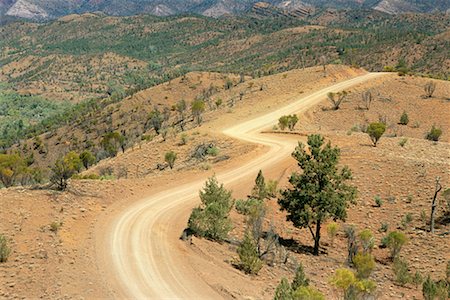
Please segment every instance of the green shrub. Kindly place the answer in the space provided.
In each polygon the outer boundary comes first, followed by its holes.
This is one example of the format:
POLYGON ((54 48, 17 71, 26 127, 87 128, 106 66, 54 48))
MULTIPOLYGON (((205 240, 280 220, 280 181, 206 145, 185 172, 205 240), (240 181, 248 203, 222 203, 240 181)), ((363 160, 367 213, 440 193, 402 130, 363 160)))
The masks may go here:
POLYGON ((351 270, 345 269, 337 269, 334 275, 330 278, 330 283, 337 288, 342 291, 344 300, 346 300, 363 298, 373 294, 376 289, 376 285, 374 281, 364 279, 359 281, 351 270))
POLYGON ((399 141, 399 145, 402 147, 404 147, 408 141, 408 139, 407 138, 403 138, 399 141))
POLYGON ((375 239, 372 232, 368 229, 365 229, 359 233, 359 240, 364 254, 365 253, 370 253, 372 250, 375 244, 375 239))
POLYGON ((435 282, 431 279, 430 275, 429 274, 424 282, 423 281, 422 288, 422 293, 425 300, 435 300, 437 295, 437 287, 435 282))
POLYGON ((255 180, 255 184, 252 190, 252 194, 251 192, 252 197, 260 200, 264 200, 267 196, 268 193, 267 192, 266 188, 265 179, 261 170, 260 170, 255 180))
POLYGON ((427 139, 431 141, 435 141, 435 142, 439 141, 440 137, 442 134, 442 129, 438 128, 437 128, 433 125, 429 132, 427 133, 426 138, 427 139))
POLYGON ((294 291, 293 294, 293 299, 298 300, 326 300, 325 296, 316 289, 314 287, 308 286, 302 286, 294 291))
POLYGON ((186 145, 188 140, 188 135, 186 133, 182 133, 180 137, 180 145, 186 145))
POLYGON ((377 231, 382 232, 387 232, 389 227, 390 226, 386 223, 381 223, 380 229, 377 231))
POLYGON ((295 126, 298 122, 298 116, 294 114, 295 115, 285 115, 279 118, 279 126, 281 130, 285 130, 285 128, 289 128, 289 130, 293 131, 295 127, 295 126))
POLYGON ((251 197, 245 200, 238 199, 240 200, 236 200, 236 205, 235 205, 237 212, 243 215, 249 215, 253 209, 254 208, 258 206, 261 206, 262 204, 261 200, 255 198, 251 198, 251 197))
POLYGON ((79 157, 85 169, 87 169, 93 165, 96 161, 96 158, 90 151, 86 150, 82 152, 79 157))
POLYGON ((394 260, 397 258, 404 244, 406 244, 408 240, 404 233, 393 231, 388 234, 388 235, 386 239, 386 245, 390 250, 390 257, 394 260))
POLYGON ((252 235, 250 230, 247 230, 242 241, 237 250, 239 257, 239 261, 238 265, 241 270, 248 274, 258 274, 263 265, 263 263, 258 254, 258 250, 254 239, 252 235))
POLYGON ((357 272, 358 278, 369 278, 371 274, 375 268, 375 261, 373 256, 369 253, 363 254, 364 253, 359 253, 353 258, 353 262, 356 268, 357 272))
POLYGON ((379 195, 376 195, 374 199, 376 207, 381 207, 383 203, 383 201, 379 195))
POLYGON ((171 169, 173 169, 175 161, 177 157, 177 154, 175 152, 171 151, 170 151, 165 154, 165 160, 168 164, 171 169))
POLYGON ((193 209, 188 222, 188 227, 195 235, 213 240, 221 241, 225 239, 232 228, 232 223, 229 217, 230 210, 233 208, 234 202, 230 192, 224 188, 223 184, 220 185, 214 175, 213 177, 209 178, 200 194, 200 198, 202 203, 199 207, 193 209))
POLYGON ((278 189, 278 181, 274 180, 269 180, 266 184, 266 189, 268 196, 273 198, 277 197, 278 189))
POLYGON ((337 234, 338 229, 339 227, 337 223, 333 222, 332 222, 328 224, 326 228, 327 228, 327 233, 330 240, 332 246, 334 244, 334 240, 337 234))
POLYGON ((67 188, 68 181, 72 176, 80 171, 82 167, 82 163, 80 158, 77 153, 72 151, 67 154, 63 157, 58 159, 55 164, 51 169, 52 173, 50 179, 51 183, 56 186, 57 189, 62 191, 67 188))
POLYGON ((401 223, 401 227, 404 229, 406 229, 410 224, 413 220, 413 217, 411 213, 407 213, 402 219, 401 223))
POLYGON ((291 285, 292 289, 295 291, 301 287, 305 287, 309 285, 309 280, 306 276, 304 270, 303 265, 300 263, 296 270, 296 272, 293 281, 291 285))
POLYGON ((53 233, 57 233, 61 227, 62 226, 62 222, 60 221, 55 221, 50 224, 50 231, 55 232, 53 233))
POLYGON ((368 127, 366 133, 367 131, 367 133, 371 139, 375 148, 382 135, 385 133, 386 129, 386 125, 383 123, 371 123, 368 127))
POLYGON ((216 147, 211 147, 207 149, 207 154, 211 156, 215 156, 214 157, 218 155, 220 152, 218 148, 216 147))
POLYGON ((406 261, 407 260, 399 259, 401 258, 397 258, 394 260, 393 269, 395 277, 395 282, 402 286, 403 286, 412 281, 411 274, 410 274, 408 265, 406 261))
POLYGON ((11 252, 11 249, 9 248, 7 239, 5 235, 1 234, 0 235, 0 263, 6 262, 11 252))
POLYGON ((293 291, 287 279, 286 278, 282 278, 281 281, 277 287, 275 291, 274 300, 293 300, 293 291))
POLYGON ((414 275, 411 279, 411 281, 415 286, 417 288, 422 284, 424 280, 423 279, 422 274, 421 276, 420 272, 416 271, 414 275))
POLYGON ((404 111, 400 118, 399 124, 402 125, 408 125, 409 121, 409 118, 407 113, 405 112, 404 111))

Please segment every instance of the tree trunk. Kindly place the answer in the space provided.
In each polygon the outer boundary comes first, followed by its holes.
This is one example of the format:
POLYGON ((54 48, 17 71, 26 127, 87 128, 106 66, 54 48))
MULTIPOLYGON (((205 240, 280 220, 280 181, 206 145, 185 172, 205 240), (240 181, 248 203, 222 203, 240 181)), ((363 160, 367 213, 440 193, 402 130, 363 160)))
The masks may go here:
POLYGON ((436 180, 436 184, 435 191, 432 203, 431 212, 430 226, 430 230, 433 234, 434 233, 435 217, 435 215, 437 204, 436 202, 438 193, 441 191, 442 187, 442 186, 440 183, 440 177, 437 177, 436 180))
POLYGON ((321 221, 319 220, 316 225, 316 232, 314 238, 314 247, 313 254, 317 256, 319 255, 319 249, 320 235, 321 221))

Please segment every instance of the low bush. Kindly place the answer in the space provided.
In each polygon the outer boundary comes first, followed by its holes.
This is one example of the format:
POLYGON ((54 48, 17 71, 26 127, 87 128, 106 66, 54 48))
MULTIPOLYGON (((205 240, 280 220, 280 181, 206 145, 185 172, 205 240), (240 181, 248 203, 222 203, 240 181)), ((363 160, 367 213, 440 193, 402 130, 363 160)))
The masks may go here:
POLYGON ((426 139, 437 142, 440 138, 442 134, 442 129, 438 128, 437 128, 433 125, 429 132, 426 135, 426 139))
POLYGON ((242 241, 237 250, 239 256, 239 260, 238 267, 246 273, 249 274, 258 274, 262 267, 263 263, 258 254, 258 250, 254 239, 251 233, 251 231, 247 230, 242 241))
POLYGON ((11 249, 9 248, 7 239, 5 235, 1 234, 0 235, 0 263, 6 262, 11 252, 11 249))

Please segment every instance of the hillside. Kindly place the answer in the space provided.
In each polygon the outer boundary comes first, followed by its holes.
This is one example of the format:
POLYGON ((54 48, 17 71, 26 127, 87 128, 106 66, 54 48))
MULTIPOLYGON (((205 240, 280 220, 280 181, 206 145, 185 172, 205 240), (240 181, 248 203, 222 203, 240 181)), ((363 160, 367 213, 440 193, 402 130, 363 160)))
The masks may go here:
MULTIPOLYGON (((222 99, 223 103, 215 109, 206 111, 202 126, 191 125, 186 127, 186 143, 182 142, 183 133, 169 134, 164 142, 162 135, 141 141, 114 157, 104 160, 84 173, 101 175, 103 180, 71 180, 69 191, 59 193, 44 186, 36 189, 21 187, 0 190, 1 217, 0 231, 6 235, 13 250, 8 261, 0 265, 0 297, 53 298, 67 297, 102 298, 121 297, 121 291, 111 263, 107 258, 110 252, 108 224, 114 223, 125 208, 139 203, 153 195, 240 167, 267 152, 267 147, 232 139, 218 132, 223 129, 262 115, 309 96, 321 89, 366 73, 362 70, 343 66, 329 66, 325 77, 321 66, 252 79, 247 76, 242 83, 238 75, 201 72, 194 72, 138 93, 118 103, 113 103, 41 138, 50 149, 48 157, 63 147, 76 149, 76 140, 85 149, 84 138, 97 142, 104 128, 132 132, 135 126, 141 126, 151 110, 175 103, 183 93, 189 102, 211 85, 219 87, 212 96, 213 100, 222 99), (158 170, 157 165, 164 163, 164 153, 171 150, 179 154, 173 169, 158 170), (211 144, 217 149, 199 160, 191 158, 198 145, 211 144), (227 77, 233 82, 233 86, 226 90, 227 77)), ((320 104, 299 114, 299 121, 292 132, 280 131, 275 123, 263 135, 294 144, 310 133, 320 133, 342 150, 342 164, 350 167, 354 176, 352 182, 359 190, 357 202, 349 208, 347 222, 338 222, 339 230, 333 241, 324 228, 320 256, 312 256, 309 249, 312 241, 308 230, 296 228, 286 220, 275 199, 266 200, 267 214, 262 225, 265 230, 276 230, 288 261, 265 264, 259 274, 250 276, 235 268, 237 241, 241 241, 245 225, 245 217, 233 209, 231 215, 234 227, 227 242, 219 243, 193 237, 190 243, 178 239, 197 200, 175 206, 163 219, 145 219, 156 223, 155 230, 144 230, 159 235, 171 244, 170 252, 183 262, 183 270, 194 280, 207 282, 216 293, 226 299, 241 298, 273 299, 274 290, 282 277, 292 278, 298 263, 302 263, 311 284, 330 299, 338 297, 339 293, 329 282, 336 269, 346 265, 347 241, 343 229, 352 224, 359 231, 370 228, 375 240, 373 254, 376 258, 376 266, 370 279, 376 282, 376 294, 380 299, 421 298, 421 285, 397 283, 387 249, 381 246, 385 231, 399 230, 410 239, 401 252, 401 258, 408 262, 410 274, 430 275, 433 280, 444 278, 446 262, 450 259, 446 233, 449 229, 444 198, 437 212, 438 220, 435 234, 428 232, 428 219, 436 176, 440 176, 445 189, 450 185, 448 97, 450 90, 449 82, 436 80, 436 91, 432 98, 423 98, 423 87, 430 79, 390 74, 350 88, 348 97, 339 110, 331 110, 325 96, 320 104), (368 122, 377 122, 380 118, 386 120, 388 130, 377 147, 372 147, 369 137, 360 130, 368 122), (444 130, 441 142, 424 140, 424 134, 433 124, 444 130), (370 110, 362 109, 361 94, 370 89, 374 97, 370 110), (407 125, 397 124, 402 112, 408 113, 411 122, 407 125), (376 206, 375 197, 382 198, 381 206, 376 206), (171 233, 166 238, 164 229, 171 233), (412 220, 405 221, 407 214, 412 220)), ((263 170, 266 178, 278 180, 280 189, 286 187, 290 172, 298 170, 296 162, 287 156, 275 166, 263 170)), ((227 185, 237 199, 247 198, 254 183, 254 176, 227 185)), ((25 143, 29 151, 34 151, 37 161, 44 162, 30 139, 25 143)), ((140 136, 153 134, 151 129, 140 136)))
MULTIPOLYGON (((129 0, 125 1, 109 0, 94 1, 90 0, 65 0, 1 0, 0 5, 0 16, 16 17, 37 20, 48 20, 75 13, 100 12, 110 15, 119 16, 146 13, 158 16, 163 16, 190 13, 212 16, 232 15, 245 13, 256 3, 261 2, 256 0, 188 0, 172 0, 168 1, 152 0, 129 0)), ((373 9, 392 14, 415 12, 429 13, 437 11, 444 12, 450 9, 450 4, 445 0, 428 1, 424 0, 358 0, 336 0, 332 1, 316 0, 296 0, 292 1, 276 0, 268 0, 264 2, 283 10, 294 11, 300 7, 320 8, 358 8, 373 9)))

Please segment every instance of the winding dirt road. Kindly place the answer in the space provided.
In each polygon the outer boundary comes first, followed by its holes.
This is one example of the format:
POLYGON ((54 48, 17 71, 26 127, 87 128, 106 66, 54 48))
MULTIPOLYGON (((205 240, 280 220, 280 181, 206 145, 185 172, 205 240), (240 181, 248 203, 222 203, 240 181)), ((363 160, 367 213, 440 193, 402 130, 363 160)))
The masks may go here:
MULTIPOLYGON (((202 187, 206 178, 199 180, 158 193, 134 203, 118 215, 107 230, 104 240, 102 249, 98 250, 106 268, 105 273, 113 274, 114 282, 109 283, 115 297, 137 299, 218 299, 222 296, 207 283, 197 276, 183 254, 176 248, 183 228, 181 224, 186 224, 186 213, 198 203, 198 192, 202 187)), ((267 146, 268 151, 235 169, 216 174, 219 181, 227 185, 255 175, 261 169, 273 166, 290 155, 295 146, 293 140, 275 136, 259 134, 263 129, 275 125, 280 116, 304 111, 321 102, 329 92, 337 92, 383 75, 383 73, 369 73, 334 85, 307 96, 301 97, 291 104, 269 113, 224 130, 223 133, 231 137, 267 146)))

